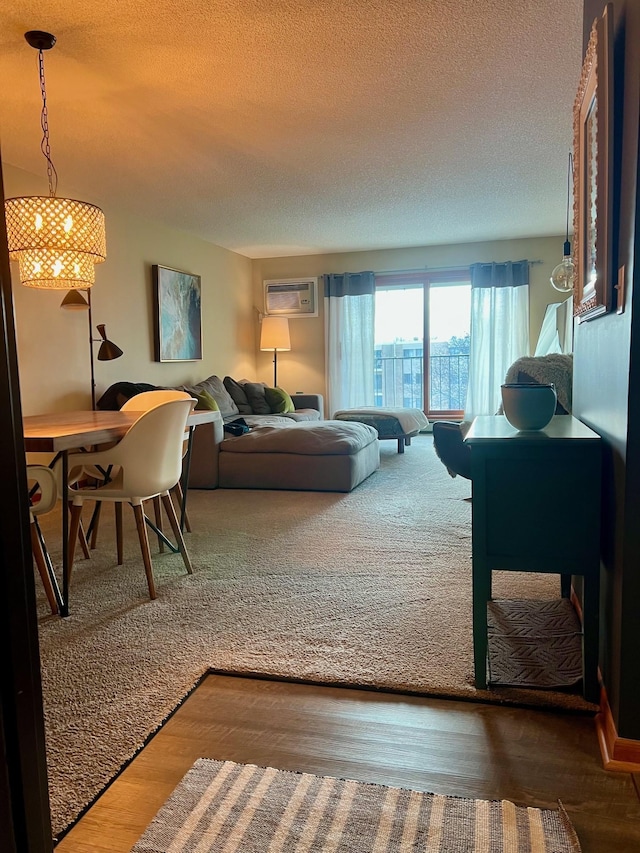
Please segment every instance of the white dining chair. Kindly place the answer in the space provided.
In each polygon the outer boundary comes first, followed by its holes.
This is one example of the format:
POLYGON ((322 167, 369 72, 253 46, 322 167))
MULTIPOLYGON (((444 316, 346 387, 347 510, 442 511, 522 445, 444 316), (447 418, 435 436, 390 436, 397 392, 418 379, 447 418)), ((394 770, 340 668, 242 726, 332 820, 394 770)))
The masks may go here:
POLYGON ((156 599, 156 594, 143 501, 159 496, 171 525, 188 574, 192 573, 191 563, 169 492, 179 480, 182 468, 183 443, 187 420, 195 401, 187 394, 187 398, 168 400, 142 413, 116 445, 103 451, 73 454, 69 456, 70 485, 68 489, 68 497, 72 504, 69 531, 69 575, 73 564, 75 543, 85 500, 110 501, 117 504, 129 503, 133 508, 150 597, 156 599), (82 486, 77 478, 77 471, 93 466, 112 473, 108 479, 90 487, 82 486))
MULTIPOLYGON (((172 389, 158 389, 137 394, 127 400, 121 407, 121 411, 146 411, 164 402, 177 399, 193 399, 194 407, 197 402, 189 393, 172 389)), ((179 480, 170 492, 175 498, 180 513, 182 513, 184 498, 181 481, 179 480)), ((156 497, 153 503, 154 507, 155 525, 162 534, 163 530, 160 502, 156 497)), ((183 459, 186 454, 189 446, 190 430, 187 426, 185 431, 183 445, 183 459)), ((191 526, 188 514, 184 511, 184 522, 186 531, 191 533, 191 526)), ((158 541, 159 551, 164 552, 164 544, 162 536, 158 535, 158 541)))
MULTIPOLYGON (((144 412, 164 402, 179 399, 193 399, 194 405, 198 402, 186 392, 172 389, 159 389, 138 394, 126 401, 120 411, 144 412)), ((120 566, 123 562, 123 548, 122 503, 114 504, 115 514, 117 561, 120 566)), ((90 544, 92 550, 96 548, 102 508, 102 503, 97 501, 89 524, 90 544)), ((160 497, 153 498, 155 527, 158 532, 158 546, 160 552, 164 552, 164 532, 162 518, 160 497)), ((89 476, 98 481, 104 479, 105 474, 112 476, 114 471, 106 472, 98 469, 94 466, 84 466, 83 474, 89 476)), ((184 500, 180 479, 170 493, 175 497, 181 514, 184 500)), ((183 446, 183 457, 187 450, 190 431, 188 427, 185 431, 183 446)), ((184 515, 185 529, 191 533, 190 521, 185 510, 184 515)))

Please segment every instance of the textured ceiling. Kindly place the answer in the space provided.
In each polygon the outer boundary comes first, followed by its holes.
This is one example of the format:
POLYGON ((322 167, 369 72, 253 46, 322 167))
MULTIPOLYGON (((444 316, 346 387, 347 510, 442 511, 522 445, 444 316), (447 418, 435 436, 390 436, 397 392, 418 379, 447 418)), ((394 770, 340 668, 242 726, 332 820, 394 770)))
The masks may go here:
POLYGON ((0 0, 0 137, 5 161, 43 176, 37 54, 22 38, 28 28, 52 31, 59 41, 45 56, 52 153, 60 177, 59 194, 72 191, 93 203, 116 206, 189 232, 253 258, 561 234, 565 226, 567 158, 572 141, 572 104, 581 68, 582 0, 154 0, 0 0))

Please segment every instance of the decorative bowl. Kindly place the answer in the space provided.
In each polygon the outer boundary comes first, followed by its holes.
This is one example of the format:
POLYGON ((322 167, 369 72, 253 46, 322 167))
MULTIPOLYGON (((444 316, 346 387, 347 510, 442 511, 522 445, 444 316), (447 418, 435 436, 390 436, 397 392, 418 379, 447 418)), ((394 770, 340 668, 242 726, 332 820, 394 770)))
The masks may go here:
POLYGON ((557 400, 554 384, 514 383, 508 383, 501 386, 502 402, 504 414, 509 423, 515 428, 522 431, 542 430, 550 422, 555 412, 557 400))

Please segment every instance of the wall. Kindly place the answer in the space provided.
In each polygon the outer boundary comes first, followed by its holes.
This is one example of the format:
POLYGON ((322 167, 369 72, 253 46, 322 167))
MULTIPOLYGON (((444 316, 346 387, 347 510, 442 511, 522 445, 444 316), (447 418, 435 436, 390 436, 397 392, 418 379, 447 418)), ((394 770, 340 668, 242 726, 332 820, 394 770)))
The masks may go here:
MULTIPOLYGON (((113 382, 124 380, 171 386, 205 378, 213 373, 255 376, 253 305, 250 259, 188 235, 104 206, 107 231, 107 262, 96 267, 96 282, 92 290, 93 323, 105 323, 108 336, 125 352, 123 356, 111 362, 95 362, 97 397, 113 382), (197 362, 163 363, 154 362, 154 321, 151 265, 155 263, 201 275, 202 283, 203 359, 197 362)), ((12 274, 23 414, 90 408, 90 367, 87 312, 61 310, 59 306, 66 291, 47 291, 24 287, 19 283, 17 264, 12 264, 12 274)), ((48 194, 45 180, 4 164, 5 196, 48 194)), ((69 187, 59 192, 74 197, 69 187)), ((100 199, 86 199, 100 206, 100 199)))
MULTIPOLYGON (((618 733, 622 738, 640 739, 640 657, 637 652, 638 642, 637 616, 640 599, 640 433, 640 346, 640 288, 634 259, 638 236, 638 169, 640 82, 640 4, 635 0, 617 0, 613 6, 615 17, 614 53, 615 59, 615 146, 614 246, 617 256, 614 270, 625 265, 627 285, 624 314, 612 313, 576 328, 574 376, 574 413, 603 436, 605 447, 603 500, 602 643, 601 670, 618 733)), ((602 0, 587 0, 584 4, 584 47, 587 43, 592 22, 603 10, 602 0)))
MULTIPOLYGON (((264 310, 262 280, 369 270, 377 272, 460 266, 478 262, 528 260, 542 262, 532 264, 530 279, 530 330, 532 352, 535 346, 546 306, 550 302, 563 300, 566 296, 554 290, 549 283, 550 274, 562 258, 563 237, 550 237, 426 247, 306 256, 286 257, 255 260, 253 264, 254 312, 256 320, 256 349, 259 341, 258 313, 264 310)), ((303 318, 290 321, 291 351, 278 355, 278 383, 288 390, 325 393, 323 306, 322 296, 319 292, 319 318, 303 318)), ((258 379, 273 382, 272 355, 258 351, 256 356, 258 379)))

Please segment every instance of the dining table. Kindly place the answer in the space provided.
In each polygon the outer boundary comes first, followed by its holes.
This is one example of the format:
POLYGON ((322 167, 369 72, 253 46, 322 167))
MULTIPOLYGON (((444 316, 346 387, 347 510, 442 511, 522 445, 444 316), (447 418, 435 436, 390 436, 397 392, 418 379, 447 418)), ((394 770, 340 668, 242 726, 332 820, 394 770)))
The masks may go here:
MULTIPOLYGON (((68 480, 68 454, 87 448, 96 448, 119 441, 143 412, 131 410, 121 411, 109 411, 75 410, 71 411, 24 416, 23 421, 23 431, 25 452, 41 452, 54 454, 50 467, 59 461, 61 466, 61 483, 66 484, 68 480)), ((62 592, 55 576, 52 581, 58 603, 60 615, 64 617, 69 616, 69 580, 70 576, 68 532, 69 528, 69 507, 65 494, 62 501, 62 592)), ((184 525, 189 469, 193 431, 198 425, 213 421, 217 413, 210 410, 194 410, 189 415, 187 422, 189 437, 187 451, 184 457, 182 481, 184 497, 180 525, 184 525)))

